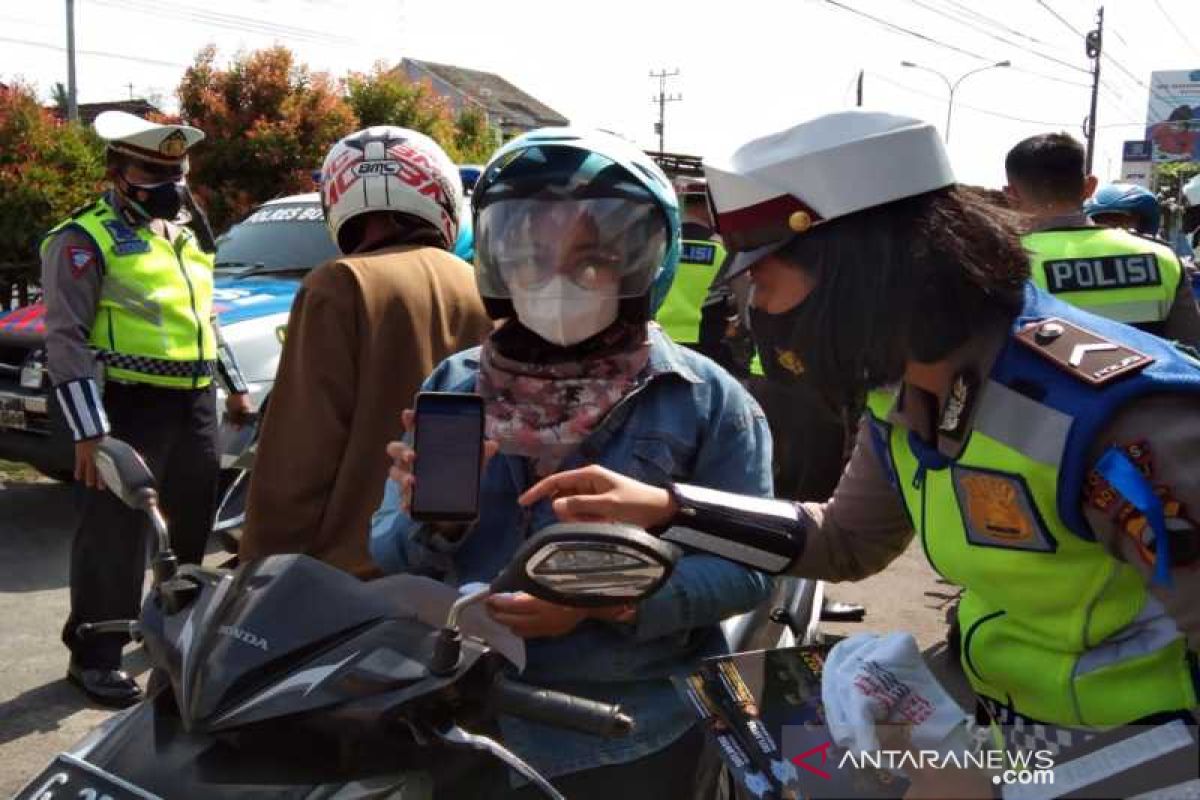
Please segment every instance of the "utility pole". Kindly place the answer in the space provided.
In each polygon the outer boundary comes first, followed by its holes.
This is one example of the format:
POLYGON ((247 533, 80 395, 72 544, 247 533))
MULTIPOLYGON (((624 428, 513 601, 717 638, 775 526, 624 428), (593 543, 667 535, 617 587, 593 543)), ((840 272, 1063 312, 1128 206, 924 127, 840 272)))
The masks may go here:
POLYGON ((79 122, 76 79, 75 56, 74 13, 74 0, 66 0, 67 30, 68 80, 68 120, 72 122, 79 122))
POLYGON ((856 104, 858 107, 862 107, 863 103, 864 70, 860 70, 857 80, 856 104))
POLYGON ((1085 123, 1086 145, 1086 153, 1085 172, 1090 175, 1092 171, 1095 143, 1097 107, 1100 77, 1103 29, 1104 10, 1102 6, 1098 9, 1096 29, 1089 32, 1086 37, 1086 55, 1093 60, 1093 78, 1090 107, 1090 112, 1085 123))
POLYGON ((132 100, 134 99, 134 86, 132 82, 128 82, 126 85, 128 89, 129 99, 132 100))
POLYGON ((665 152, 665 111, 666 103, 682 100, 682 95, 667 95, 666 90, 667 79, 679 76, 680 72, 678 68, 669 72, 664 69, 658 72, 650 71, 650 78, 659 80, 659 93, 650 99, 659 105, 659 119, 655 127, 656 132, 659 138, 659 152, 665 152))

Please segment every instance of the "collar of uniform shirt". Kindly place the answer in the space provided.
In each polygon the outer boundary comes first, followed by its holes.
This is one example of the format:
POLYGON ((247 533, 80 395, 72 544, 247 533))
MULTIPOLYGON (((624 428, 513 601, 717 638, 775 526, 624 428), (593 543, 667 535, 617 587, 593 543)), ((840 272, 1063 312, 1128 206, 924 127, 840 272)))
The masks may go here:
POLYGON ((936 400, 936 407, 932 407, 934 399, 931 393, 908 383, 901 383, 897 395, 897 400, 889 416, 890 420, 899 423, 928 442, 932 442, 935 436, 939 453, 953 459, 959 456, 969 438, 965 433, 972 429, 974 415, 992 367, 1008 340, 1010 322, 983 330, 952 354, 949 360, 953 376, 974 371, 977 381, 973 390, 976 396, 970 399, 963 410, 967 417, 961 426, 962 435, 957 438, 941 434, 937 426, 944 413, 955 381, 951 380, 936 400))
POLYGON ((1030 232, 1035 232, 1066 228, 1090 227, 1095 225, 1082 211, 1072 213, 1050 217, 1036 222, 1032 227, 1030 232))

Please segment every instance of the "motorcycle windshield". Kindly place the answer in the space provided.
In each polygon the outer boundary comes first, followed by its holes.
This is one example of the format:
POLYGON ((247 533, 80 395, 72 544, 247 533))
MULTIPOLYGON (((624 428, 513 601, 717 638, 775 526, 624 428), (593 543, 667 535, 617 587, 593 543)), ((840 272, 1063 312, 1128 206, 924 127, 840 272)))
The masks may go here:
POLYGON ((390 596, 342 571, 304 555, 279 555, 252 562, 240 569, 224 597, 194 611, 201 619, 188 619, 180 638, 185 687, 181 705, 187 719, 198 722, 278 681, 286 680, 290 666, 302 664, 314 655, 334 646, 371 622, 387 618, 413 618, 403 599, 390 596))

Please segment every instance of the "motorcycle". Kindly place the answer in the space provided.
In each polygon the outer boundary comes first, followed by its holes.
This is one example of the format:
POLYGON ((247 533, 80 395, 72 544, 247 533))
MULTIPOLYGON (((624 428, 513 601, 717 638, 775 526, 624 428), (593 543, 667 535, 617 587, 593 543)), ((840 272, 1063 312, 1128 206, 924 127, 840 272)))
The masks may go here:
MULTIPOLYGON (((815 644, 820 638, 819 624, 823 621, 862 621, 862 609, 838 604, 850 610, 832 615, 824 594, 824 582, 783 576, 775 577, 771 596, 757 608, 724 621, 722 627, 731 651, 738 652, 815 644)), ((249 485, 255 456, 264 408, 248 423, 237 428, 223 427, 221 441, 221 466, 230 477, 225 483, 220 498, 213 530, 227 554, 237 555, 246 515, 249 485)))
POLYGON ((551 798, 562 798, 549 782, 495 739, 475 732, 500 712, 601 736, 621 736, 635 724, 618 706, 530 686, 511 676, 525 665, 524 641, 488 617, 480 603, 493 593, 523 591, 554 603, 588 607, 636 602, 657 590, 668 579, 681 550, 634 527, 606 524, 553 525, 530 538, 492 583, 462 594, 451 586, 417 575, 396 575, 365 583, 305 555, 276 555, 229 570, 177 563, 152 476, 139 455, 125 443, 108 437, 99 444, 95 461, 104 482, 125 504, 148 515, 154 532, 153 578, 138 621, 117 620, 80 625, 80 636, 125 632, 143 643, 152 667, 145 700, 109 719, 53 762, 17 795, 18 800, 251 797, 303 798, 307 800, 413 800, 431 797, 444 751, 474 750, 497 757, 551 798))

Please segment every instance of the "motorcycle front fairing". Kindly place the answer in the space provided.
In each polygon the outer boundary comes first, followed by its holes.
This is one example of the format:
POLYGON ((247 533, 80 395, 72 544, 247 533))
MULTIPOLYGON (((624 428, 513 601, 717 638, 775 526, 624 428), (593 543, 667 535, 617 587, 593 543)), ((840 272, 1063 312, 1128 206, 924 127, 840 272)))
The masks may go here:
POLYGON ((483 709, 467 707, 460 698, 485 696, 498 664, 481 639, 494 638, 512 661, 523 664, 523 644, 508 631, 490 621, 481 610, 463 616, 464 640, 459 666, 449 675, 432 675, 427 667, 436 633, 458 592, 442 583, 413 576, 396 576, 367 584, 304 555, 277 556, 246 565, 237 573, 186 566, 178 576, 198 587, 190 605, 174 615, 151 593, 143 611, 143 634, 152 662, 168 676, 145 702, 118 716, 83 741, 74 754, 110 774, 161 797, 334 797, 347 786, 355 786, 353 797, 404 797, 424 786, 431 764, 429 726, 478 718, 483 709))

